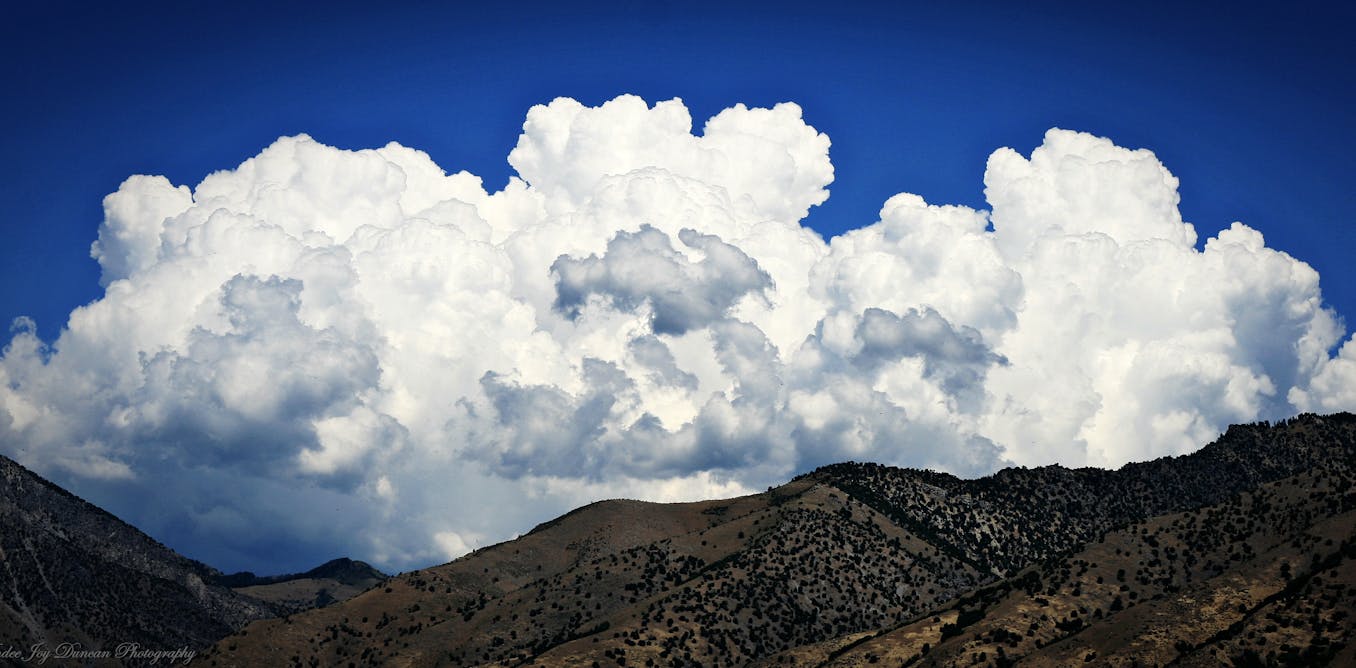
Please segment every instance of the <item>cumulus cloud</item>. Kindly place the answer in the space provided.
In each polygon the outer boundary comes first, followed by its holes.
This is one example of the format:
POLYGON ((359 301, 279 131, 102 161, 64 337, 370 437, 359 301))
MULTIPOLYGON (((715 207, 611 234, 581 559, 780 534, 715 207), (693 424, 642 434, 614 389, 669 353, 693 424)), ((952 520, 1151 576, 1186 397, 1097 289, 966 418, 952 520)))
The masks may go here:
POLYGON ((874 307, 865 309, 855 334, 862 347, 852 360, 859 366, 874 367, 904 357, 914 357, 922 362, 926 376, 938 379, 942 388, 951 393, 958 393, 966 389, 979 386, 989 366, 1007 361, 989 349, 975 330, 967 326, 955 327, 933 309, 925 306, 921 312, 911 309, 902 316, 874 307))
POLYGON ((594 108, 564 98, 531 109, 509 161, 518 175, 495 193, 466 171, 449 174, 425 154, 401 145, 346 152, 301 136, 280 139, 238 167, 214 173, 192 188, 153 176, 134 176, 108 197, 92 254, 102 267, 103 298, 74 311, 57 341, 43 342, 27 319, 16 321, 0 362, 0 449, 81 491, 173 545, 225 568, 294 572, 344 552, 395 569, 426 565, 511 535, 581 503, 611 495, 673 500, 747 493, 819 464, 853 458, 979 475, 1006 464, 1112 465, 1196 448, 1230 422, 1283 417, 1300 410, 1356 410, 1356 342, 1322 301, 1317 274, 1303 262, 1267 247, 1261 233, 1238 222, 1203 242, 1178 211, 1177 179, 1151 153, 1078 132, 1051 130, 1034 151, 996 150, 983 177, 990 211, 934 205, 904 192, 884 202, 879 219, 827 242, 800 223, 833 181, 828 138, 805 123, 796 104, 724 110, 696 134, 685 105, 623 96, 594 108))
POLYGON ((651 329, 655 334, 679 335, 721 319, 744 294, 771 288, 770 279, 757 263, 737 248, 722 242, 716 235, 704 235, 686 227, 678 232, 682 243, 705 256, 699 261, 689 261, 674 249, 665 233, 645 224, 636 233, 620 232, 608 242, 606 255, 578 259, 562 256, 552 264, 551 271, 556 281, 556 306, 577 317, 581 306, 590 295, 606 296, 618 310, 634 311, 643 304, 648 306, 652 316, 651 329))

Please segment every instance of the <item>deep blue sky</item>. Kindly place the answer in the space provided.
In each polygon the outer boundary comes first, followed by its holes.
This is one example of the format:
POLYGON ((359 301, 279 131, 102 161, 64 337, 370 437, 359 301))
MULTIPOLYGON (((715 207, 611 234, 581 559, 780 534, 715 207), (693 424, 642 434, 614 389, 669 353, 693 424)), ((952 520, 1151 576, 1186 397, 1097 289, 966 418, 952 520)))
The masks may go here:
POLYGON ((211 170, 233 167, 281 135, 303 132, 346 149, 379 146, 392 139, 426 151, 447 170, 469 169, 497 189, 510 175, 506 160, 528 107, 565 95, 593 105, 624 92, 654 101, 679 96, 691 107, 696 124, 735 102, 763 106, 790 99, 802 105, 807 121, 832 138, 836 179, 829 202, 812 213, 808 223, 827 235, 871 223, 888 195, 910 190, 934 202, 983 206, 981 175, 988 152, 1005 144, 1027 154, 1050 126, 1091 131, 1125 146, 1152 148, 1182 181, 1182 210, 1204 238, 1238 219, 1263 231, 1270 244, 1318 268, 1328 302, 1356 322, 1351 156, 1356 155, 1351 91, 1356 90, 1352 4, 1253 7, 1245 3, 1143 3, 1113 9, 1106 3, 929 3, 885 9, 839 2, 728 10, 715 3, 621 3, 580 8, 573 3, 486 3, 490 10, 429 3, 308 6, 230 2, 87 7, 55 2, 9 9, 0 34, 3 73, 0 277, 0 321, 33 315, 44 338, 54 339, 71 308, 99 297, 96 263, 87 255, 101 217, 100 200, 131 173, 153 173, 193 186, 211 170))

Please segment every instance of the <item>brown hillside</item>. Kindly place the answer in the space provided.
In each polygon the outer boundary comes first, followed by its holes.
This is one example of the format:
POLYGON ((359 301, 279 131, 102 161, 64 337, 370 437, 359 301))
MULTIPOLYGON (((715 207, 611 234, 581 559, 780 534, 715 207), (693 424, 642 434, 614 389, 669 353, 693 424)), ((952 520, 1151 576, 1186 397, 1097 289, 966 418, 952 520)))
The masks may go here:
MULTIPOLYGON (((764 494, 723 501, 662 505, 617 500, 593 504, 548 523, 516 540, 478 551, 449 564, 403 575, 344 603, 278 620, 261 621, 218 644, 205 659, 218 665, 747 665, 763 660, 805 665, 919 659, 944 663, 995 663, 1013 655, 1054 663, 1118 656, 1159 656, 1165 645, 1187 660, 1231 650, 1248 661, 1247 646, 1253 616, 1318 617, 1345 630, 1352 623, 1331 600, 1346 571, 1341 551, 1350 535, 1347 464, 1356 454, 1356 417, 1347 414, 1237 427, 1197 453, 1109 470, 1012 469, 978 480, 864 464, 829 466, 764 494), (1190 619, 1199 633, 1177 636, 1161 631, 1163 619, 1190 619), (1219 599, 1233 577, 1251 598, 1219 599), (983 625, 984 620, 1025 619, 1021 628, 983 625), (1218 611, 1244 605, 1243 623, 1218 611), (1147 633, 1153 649, 1126 646, 1147 633), (1314 563, 1312 539, 1328 550, 1314 563), (1290 579, 1278 580, 1281 560, 1289 564, 1290 579), (1308 574, 1310 562, 1320 575, 1290 586, 1308 574)), ((1345 637, 1340 629, 1320 639, 1345 637)))
POLYGON ((808 660, 789 654, 769 658, 766 665, 846 666, 918 664, 927 666, 1010 665, 1050 666, 1092 663, 1099 665, 1322 665, 1349 651, 1356 598, 1356 499, 1350 462, 1335 462, 1206 508, 1162 516, 1109 533, 1074 554, 1036 566, 998 584, 984 587, 909 623, 882 630, 808 660))

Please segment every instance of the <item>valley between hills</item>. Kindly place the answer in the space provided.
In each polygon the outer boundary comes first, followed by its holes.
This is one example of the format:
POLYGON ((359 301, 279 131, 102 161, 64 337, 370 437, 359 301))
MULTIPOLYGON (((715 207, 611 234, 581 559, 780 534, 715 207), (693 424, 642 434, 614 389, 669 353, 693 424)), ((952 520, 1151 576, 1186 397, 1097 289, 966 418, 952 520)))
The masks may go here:
POLYGON ((130 639, 152 646, 196 648, 195 664, 225 666, 583 666, 1356 665, 1356 489, 1356 415, 1335 414, 1232 427, 1216 441, 1189 455, 1127 465, 1118 470, 1013 467, 974 481, 934 472, 849 462, 820 468, 761 494, 677 505, 618 500, 596 502, 543 524, 514 540, 478 550, 447 564, 387 577, 364 564, 340 559, 310 573, 279 577, 228 576, 182 556, 5 459, 0 504, 0 646, 71 640, 92 648, 130 639))

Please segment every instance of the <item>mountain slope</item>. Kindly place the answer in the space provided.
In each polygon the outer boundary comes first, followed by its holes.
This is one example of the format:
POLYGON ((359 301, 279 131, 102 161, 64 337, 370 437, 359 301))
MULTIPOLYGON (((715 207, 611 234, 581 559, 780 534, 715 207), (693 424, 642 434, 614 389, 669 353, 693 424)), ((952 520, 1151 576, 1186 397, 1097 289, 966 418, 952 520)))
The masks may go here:
POLYGON ((949 666, 1017 662, 1033 666, 1097 662, 1103 664, 1249 665, 1252 660, 1287 665, 1312 665, 1330 662, 1342 651, 1349 658, 1356 601, 1356 498, 1351 489, 1356 477, 1349 461, 1330 463, 1198 510, 1163 515, 1107 534, 1072 555, 1033 566, 1007 580, 977 590, 914 621, 843 643, 814 657, 790 655, 769 658, 767 665, 836 666, 913 663, 949 666))
POLYGON ((111 643, 134 642, 154 648, 202 647, 253 620, 273 615, 274 611, 268 604, 233 592, 212 582, 221 574, 204 564, 185 558, 113 516, 45 480, 11 460, 0 455, 0 607, 0 645, 26 647, 41 640, 53 645, 65 641, 80 642, 87 648, 99 648, 111 643))
POLYGON ((350 598, 385 580, 388 576, 365 562, 340 557, 303 573, 260 577, 248 572, 232 574, 217 579, 218 584, 231 587, 236 592, 283 607, 289 612, 296 612, 316 607, 321 607, 350 598))
POLYGON ((835 651, 845 658, 884 631, 937 645, 944 625, 970 626, 956 602, 1014 592, 1008 578, 1090 546, 1101 534, 1133 523, 1221 504, 1260 486, 1301 474, 1336 475, 1356 454, 1356 417, 1346 414, 1232 428, 1215 443, 1191 455, 1128 466, 1118 471, 1016 468, 969 482, 935 473, 859 464, 829 466, 763 494, 722 501, 662 505, 619 500, 590 505, 545 524, 522 538, 478 551, 449 564, 403 575, 342 604, 280 620, 260 621, 215 646, 210 658, 223 665, 249 665, 283 656, 294 665, 518 665, 744 665, 766 658, 797 662, 827 660, 835 651))
POLYGON ((1348 460, 1356 450, 1356 426, 1348 413, 1326 417, 1304 416, 1275 427, 1260 425, 1232 426, 1218 440, 1189 455, 1130 464, 1113 471, 1090 468, 1072 470, 1057 466, 1007 469, 977 480, 962 480, 945 474, 855 463, 828 466, 805 476, 838 487, 888 514, 896 522, 929 537, 978 568, 997 575, 1009 574, 1035 561, 1084 543, 1111 528, 1161 514, 1218 503, 1236 494, 1328 462, 1348 460))

